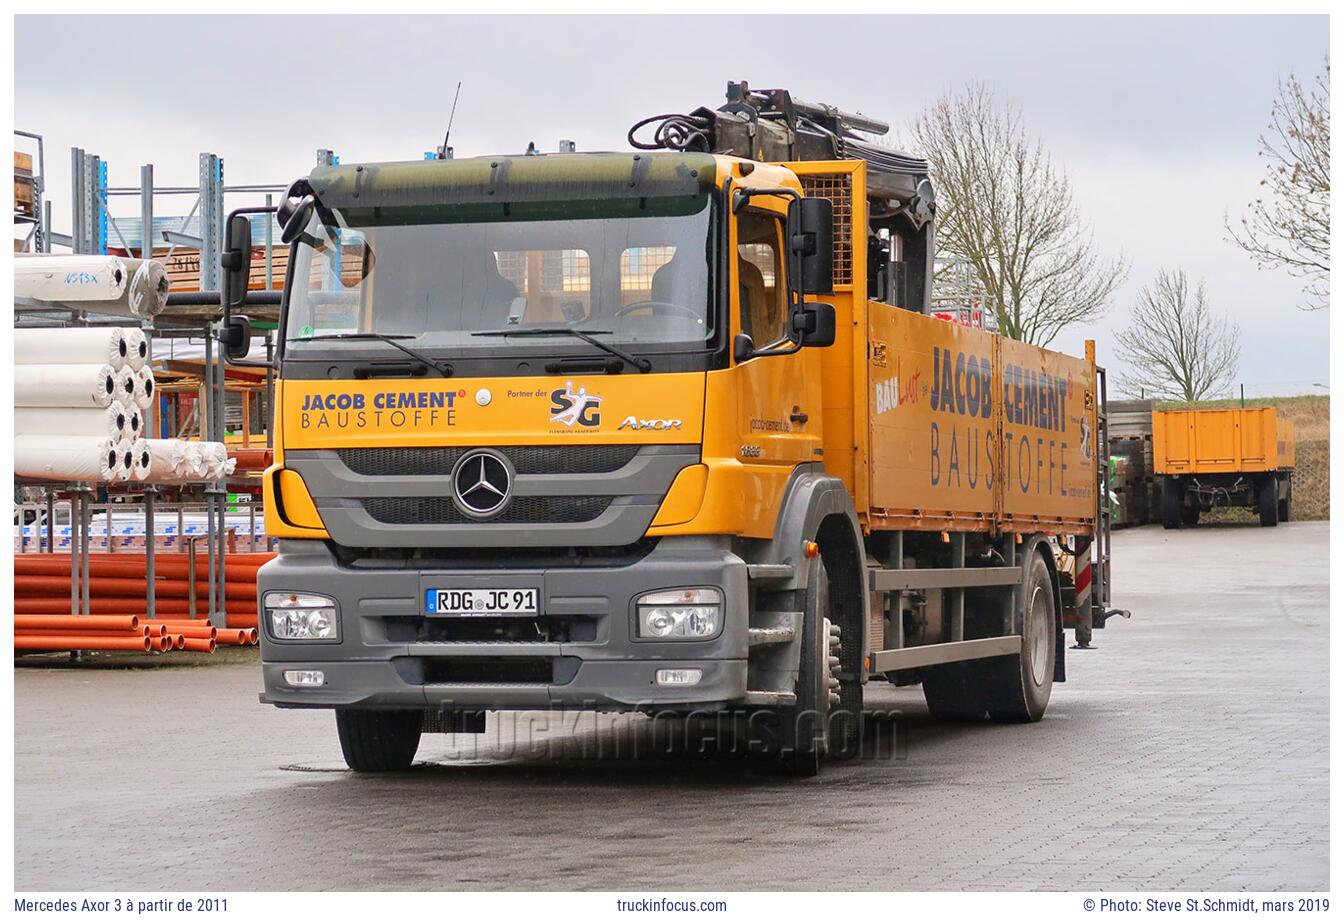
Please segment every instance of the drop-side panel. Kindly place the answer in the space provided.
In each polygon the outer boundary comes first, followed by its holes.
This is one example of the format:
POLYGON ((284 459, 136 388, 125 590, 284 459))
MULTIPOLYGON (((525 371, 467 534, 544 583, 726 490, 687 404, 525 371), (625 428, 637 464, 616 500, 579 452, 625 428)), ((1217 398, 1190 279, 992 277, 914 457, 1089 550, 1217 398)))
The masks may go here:
POLYGON ((1002 396, 1003 428, 1003 502, 1001 508, 1004 518, 1016 524, 1034 522, 1049 531, 1055 522, 1083 522, 1095 519, 1097 503, 1098 428, 1096 413, 1096 372, 1088 361, 1010 339, 1000 339, 999 362, 995 369, 1002 396))
POLYGON ((1089 362, 882 304, 870 303, 868 382, 871 489, 870 525, 876 528, 986 530, 998 528, 1085 532, 1091 529, 1096 507, 1096 441, 1095 370, 1089 362))

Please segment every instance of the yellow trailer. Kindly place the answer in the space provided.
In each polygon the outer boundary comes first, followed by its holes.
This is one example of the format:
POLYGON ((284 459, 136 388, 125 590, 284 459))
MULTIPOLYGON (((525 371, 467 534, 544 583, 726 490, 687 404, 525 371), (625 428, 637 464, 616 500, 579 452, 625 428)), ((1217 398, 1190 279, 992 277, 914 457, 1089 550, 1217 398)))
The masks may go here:
POLYGON ((1262 527, 1290 519, 1291 477, 1295 462, 1295 441, 1292 423, 1279 418, 1274 408, 1158 410, 1153 413, 1153 469, 1161 484, 1163 525, 1169 529, 1195 525, 1201 512, 1220 506, 1248 506, 1257 510, 1262 527))

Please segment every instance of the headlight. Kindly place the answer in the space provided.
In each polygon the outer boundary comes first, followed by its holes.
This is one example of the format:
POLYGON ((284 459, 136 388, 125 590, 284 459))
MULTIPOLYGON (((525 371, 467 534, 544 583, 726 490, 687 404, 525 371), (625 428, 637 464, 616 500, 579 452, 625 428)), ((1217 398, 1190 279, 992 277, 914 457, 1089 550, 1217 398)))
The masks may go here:
POLYGON ((722 593, 716 588, 689 588, 649 593, 636 598, 638 617, 638 635, 643 638, 670 639, 707 639, 718 635, 722 625, 722 593))
POLYGON ((340 637, 336 606, 333 599, 318 595, 284 592, 268 592, 264 598, 264 604, 270 623, 272 636, 280 640, 317 640, 338 641, 340 637))

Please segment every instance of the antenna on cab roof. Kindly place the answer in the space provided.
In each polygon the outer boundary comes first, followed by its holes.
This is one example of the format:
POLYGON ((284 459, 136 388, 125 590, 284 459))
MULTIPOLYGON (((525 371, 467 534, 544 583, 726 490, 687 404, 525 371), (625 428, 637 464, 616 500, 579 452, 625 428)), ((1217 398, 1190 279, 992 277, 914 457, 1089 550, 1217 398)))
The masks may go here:
POLYGON ((448 143, 449 138, 462 83, 458 81, 453 103, 443 144, 438 151, 437 159, 441 160, 447 159, 448 143))

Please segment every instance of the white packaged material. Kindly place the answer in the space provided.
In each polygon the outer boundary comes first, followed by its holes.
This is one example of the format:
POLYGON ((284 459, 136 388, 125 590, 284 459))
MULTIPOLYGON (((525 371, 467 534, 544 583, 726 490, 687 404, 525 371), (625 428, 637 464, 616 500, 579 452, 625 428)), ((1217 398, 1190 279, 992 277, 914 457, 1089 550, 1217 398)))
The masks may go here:
POLYGON ((141 352, 139 366, 143 366, 147 350, 147 345, 143 332, 137 328, 103 327, 18 328, 14 329, 14 357, 16 365, 89 363, 101 365, 105 363, 118 370, 128 365, 134 352, 141 352))
POLYGON ((93 312, 147 318, 157 315, 165 305, 170 283, 162 264, 158 262, 98 255, 34 255, 14 258, 14 295, 20 298, 93 312))
POLYGON ((117 397, 119 382, 118 373, 108 364, 47 364, 43 365, 17 365, 14 369, 14 402, 16 407, 70 407, 75 408, 106 407, 117 397))
POLYGON ((137 393, 138 373, 128 367, 124 367, 116 372, 116 398, 132 405, 138 405, 137 393))
POLYGON ((179 439, 142 439, 135 443, 136 458, 132 475, 138 480, 160 483, 172 483, 185 481, 189 477, 190 467, 188 460, 187 442, 179 439))
POLYGON ((132 369, 138 371, 148 363, 150 356, 150 344, 148 338, 142 329, 131 327, 123 328, 127 352, 126 364, 132 369))
POLYGON ((155 381, 152 369, 147 366, 143 366, 138 370, 132 370, 128 365, 127 370, 131 370, 134 375, 133 391, 132 398, 135 404, 142 409, 148 408, 152 404, 155 393, 155 381))
POLYGON ((135 460, 135 452, 133 448, 133 443, 130 439, 124 438, 117 441, 113 447, 117 458, 116 477, 117 481, 126 481, 131 479, 135 460))
POLYGON ((140 437, 143 423, 142 414, 139 408, 116 401, 105 408, 15 408, 15 435, 75 435, 134 439, 140 437))
POLYGON ((118 453, 115 442, 105 437, 46 435, 21 435, 14 438, 14 474, 21 477, 62 481, 95 482, 112 482, 121 477, 118 468, 122 466, 122 458, 118 453))

